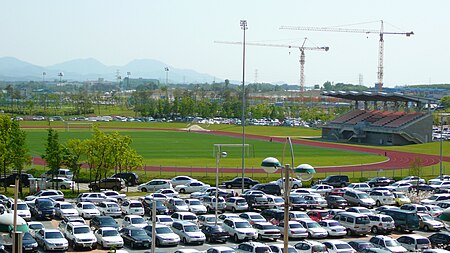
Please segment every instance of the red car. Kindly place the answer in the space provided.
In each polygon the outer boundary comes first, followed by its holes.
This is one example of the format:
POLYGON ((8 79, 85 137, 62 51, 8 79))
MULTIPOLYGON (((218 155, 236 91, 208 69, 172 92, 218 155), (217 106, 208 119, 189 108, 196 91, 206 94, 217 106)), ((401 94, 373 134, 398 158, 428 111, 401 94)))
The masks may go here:
POLYGON ((328 194, 330 195, 334 195, 343 196, 346 190, 347 189, 341 188, 335 188, 328 194))
POLYGON ((307 215, 313 220, 318 222, 322 220, 330 219, 331 217, 331 216, 327 210, 311 210, 307 212, 307 215))

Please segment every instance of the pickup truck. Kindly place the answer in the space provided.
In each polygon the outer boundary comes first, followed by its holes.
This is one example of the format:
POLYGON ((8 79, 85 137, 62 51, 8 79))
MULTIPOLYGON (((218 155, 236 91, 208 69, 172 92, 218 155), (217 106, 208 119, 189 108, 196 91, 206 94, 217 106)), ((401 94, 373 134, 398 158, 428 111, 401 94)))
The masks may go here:
POLYGON ((69 222, 64 226, 60 228, 62 232, 68 241, 70 246, 75 250, 80 248, 84 249, 87 248, 91 249, 96 249, 97 245, 97 240, 94 234, 91 230, 89 226, 85 224, 77 222, 69 222))

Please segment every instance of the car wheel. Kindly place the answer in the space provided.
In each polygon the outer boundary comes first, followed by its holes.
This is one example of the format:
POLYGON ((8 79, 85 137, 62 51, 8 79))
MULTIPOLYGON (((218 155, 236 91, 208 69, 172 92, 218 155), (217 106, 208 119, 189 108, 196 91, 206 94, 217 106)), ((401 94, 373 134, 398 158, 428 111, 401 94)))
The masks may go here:
POLYGON ((298 187, 297 183, 296 185, 295 183, 292 187, 293 189, 297 189, 298 187))
POLYGON ((236 213, 236 211, 235 207, 232 207, 232 212, 235 213, 236 213))
POLYGON ((262 237, 259 233, 258 236, 259 237, 257 237, 259 241, 262 241, 263 238, 262 237))
POLYGON ((182 188, 181 190, 180 188, 180 193, 184 194, 186 191, 186 190, 182 188))
POLYGON ((66 189, 66 186, 65 185, 61 185, 60 188, 62 190, 66 189))
POLYGON ((349 229, 347 229, 347 235, 350 236, 352 235, 352 231, 349 229))
POLYGON ((94 191, 99 191, 100 190, 99 186, 93 186, 92 189, 94 191))
POLYGON ((377 233, 379 232, 377 227, 375 226, 374 225, 371 229, 371 232, 375 234, 379 234, 377 233))
POLYGON ((228 185, 227 183, 226 188, 231 189, 231 185, 229 183, 228 185))
POLYGON ((135 248, 134 245, 135 247, 134 242, 130 242, 130 246, 133 250, 135 248))
POLYGON ((157 239, 155 242, 156 246, 159 247, 161 246, 161 242, 160 239, 157 239))
POLYGON ((185 244, 186 246, 187 242, 186 238, 183 238, 182 240, 183 244, 185 244))
POLYGON ((119 191, 120 190, 118 186, 114 186, 113 185, 112 190, 117 191, 119 191))
POLYGON ((140 190, 143 192, 147 192, 147 188, 144 187, 140 190))
POLYGON ((45 242, 43 246, 44 252, 48 252, 49 251, 47 245, 46 246, 45 242))
POLYGON ((239 238, 238 238, 237 234, 234 234, 233 238, 236 243, 239 242, 239 238))
POLYGON ((377 206, 381 206, 381 202, 378 200, 377 199, 376 204, 377 206))
POLYGON ((423 227, 424 231, 428 232, 429 231, 429 227, 427 225, 423 227))

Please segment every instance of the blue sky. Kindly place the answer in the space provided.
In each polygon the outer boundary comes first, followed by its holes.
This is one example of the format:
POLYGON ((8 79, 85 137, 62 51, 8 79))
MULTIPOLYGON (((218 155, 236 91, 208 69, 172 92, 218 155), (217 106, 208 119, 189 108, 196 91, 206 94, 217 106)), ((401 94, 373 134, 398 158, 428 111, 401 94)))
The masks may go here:
MULTIPOLYGON (((216 44, 214 40, 231 41, 241 41, 243 36, 238 22, 244 18, 248 21, 247 42, 256 42, 300 45, 304 37, 308 37, 307 46, 330 46, 330 52, 307 51, 305 69, 306 85, 321 84, 326 81, 357 83, 362 73, 365 85, 372 86, 376 81, 378 54, 378 36, 352 33, 335 33, 280 30, 281 25, 316 26, 334 26, 384 20, 386 31, 406 32, 414 31, 415 35, 409 37, 397 35, 385 36, 384 86, 424 83, 444 83, 450 81, 450 14, 450 1, 382 0, 375 1, 359 0, 336 1, 332 0, 305 1, 295 0, 276 1, 262 0, 229 0, 225 1, 205 0, 136 0, 130 1, 108 0, 69 0, 11 1, 2 0, 0 4, 0 56, 12 56, 34 64, 46 66, 77 58, 95 58, 107 65, 123 65, 134 59, 149 58, 159 60, 178 68, 191 69, 216 76, 223 79, 240 80, 242 75, 242 52, 240 46, 216 44)), ((273 82, 284 81, 294 84, 299 83, 299 51, 280 48, 247 46, 246 80, 254 82, 257 69, 257 82, 273 82)), ((351 27, 379 29, 379 21, 351 27)))

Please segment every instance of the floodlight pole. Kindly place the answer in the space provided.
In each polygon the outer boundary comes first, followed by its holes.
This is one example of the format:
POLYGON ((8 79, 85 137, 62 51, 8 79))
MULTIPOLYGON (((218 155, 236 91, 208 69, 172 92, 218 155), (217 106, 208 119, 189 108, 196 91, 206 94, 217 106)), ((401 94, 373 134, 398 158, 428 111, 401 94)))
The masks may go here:
POLYGON ((241 28, 243 31, 243 63, 242 68, 243 66, 242 77, 242 117, 241 121, 242 127, 242 189, 241 189, 243 193, 245 186, 244 182, 245 172, 245 54, 246 30, 248 29, 246 20, 241 20, 240 23, 241 28))
POLYGON ((156 201, 158 201, 154 198, 153 197, 152 214, 152 229, 151 233, 152 233, 151 249, 151 253, 155 253, 156 243, 156 201))

